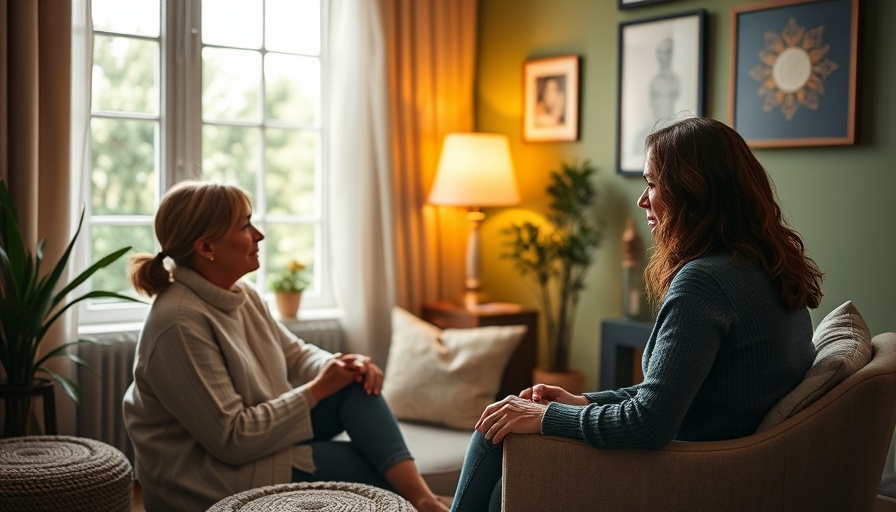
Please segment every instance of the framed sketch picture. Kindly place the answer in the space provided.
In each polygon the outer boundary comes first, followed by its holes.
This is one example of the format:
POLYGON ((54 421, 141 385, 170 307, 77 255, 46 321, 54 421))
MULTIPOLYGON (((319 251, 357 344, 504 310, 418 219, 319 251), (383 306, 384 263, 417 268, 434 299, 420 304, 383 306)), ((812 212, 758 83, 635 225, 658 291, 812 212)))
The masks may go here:
POLYGON ((618 5, 619 9, 627 9, 639 7, 646 5, 667 2, 671 0, 618 0, 618 5))
POLYGON ((702 115, 704 107, 704 41, 706 10, 697 10, 675 15, 621 23, 619 30, 618 112, 617 123, 617 172, 621 174, 642 174, 644 162, 644 141, 650 132, 683 115, 702 115))
POLYGON ((524 79, 523 140, 527 142, 568 141, 576 141, 579 137, 579 93, 580 59, 579 55, 566 55, 554 57, 527 60, 524 65, 524 79))
POLYGON ((730 115, 731 124, 754 148, 855 144, 858 9, 858 0, 786 0, 778 3, 736 7, 732 12, 732 25, 730 115))

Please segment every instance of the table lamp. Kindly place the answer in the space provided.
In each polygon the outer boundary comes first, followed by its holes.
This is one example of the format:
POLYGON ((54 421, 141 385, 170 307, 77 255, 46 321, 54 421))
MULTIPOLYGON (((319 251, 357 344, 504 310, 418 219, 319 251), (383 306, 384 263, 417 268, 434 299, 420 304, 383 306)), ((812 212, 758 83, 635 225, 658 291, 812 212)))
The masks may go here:
POLYGON ((466 255, 466 278, 463 302, 468 307, 474 306, 484 300, 480 289, 479 240, 479 226, 484 217, 480 207, 508 206, 518 204, 520 200, 512 164, 507 135, 492 133, 452 133, 445 137, 435 178, 428 200, 430 204, 468 207, 469 234, 466 255))

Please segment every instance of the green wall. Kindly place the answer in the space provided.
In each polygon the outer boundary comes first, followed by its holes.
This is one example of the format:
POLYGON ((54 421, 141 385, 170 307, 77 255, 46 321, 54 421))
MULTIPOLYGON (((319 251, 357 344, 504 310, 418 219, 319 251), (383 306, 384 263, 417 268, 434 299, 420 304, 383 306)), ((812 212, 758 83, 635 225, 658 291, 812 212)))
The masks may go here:
MULTIPOLYGON (((731 7, 754 2, 747 0, 679 0, 623 11, 616 8, 616 0, 480 0, 477 80, 476 85, 476 130, 508 133, 524 203, 515 209, 491 209, 483 225, 483 286, 493 299, 536 305, 531 294, 507 261, 501 258, 501 228, 528 215, 539 214, 546 209, 545 187, 549 170, 557 169, 561 161, 590 159, 600 168, 595 182, 600 192, 598 214, 605 226, 605 240, 590 271, 577 317, 572 365, 586 373, 588 388, 597 387, 601 319, 621 317, 621 236, 626 217, 635 217, 643 241, 651 241, 642 210, 634 204, 642 189, 642 178, 615 174, 618 46, 618 23, 702 9, 707 11, 705 115, 728 122, 731 7), (583 57, 580 141, 568 143, 524 143, 521 136, 522 84, 523 64, 529 58, 575 53, 583 57)), ((857 145, 845 146, 762 149, 755 153, 773 177, 781 205, 791 225, 802 234, 808 250, 825 274, 823 303, 811 315, 816 325, 829 310, 851 298, 866 319, 873 334, 896 330, 896 108, 893 97, 896 92, 896 3, 891 0, 864 0, 861 5, 857 145)))

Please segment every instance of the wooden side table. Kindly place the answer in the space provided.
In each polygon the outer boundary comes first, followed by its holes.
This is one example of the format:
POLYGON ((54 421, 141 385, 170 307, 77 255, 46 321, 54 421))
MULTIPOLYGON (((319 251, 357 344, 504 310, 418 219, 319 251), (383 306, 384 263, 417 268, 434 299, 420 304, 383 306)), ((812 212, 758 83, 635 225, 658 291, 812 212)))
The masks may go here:
POLYGON ((538 332, 538 315, 536 310, 516 304, 495 302, 481 304, 469 309, 461 305, 448 302, 422 304, 422 319, 441 328, 471 328, 489 326, 516 325, 525 325, 527 329, 526 333, 509 361, 503 377, 497 398, 502 398, 510 394, 518 394, 524 389, 532 385, 532 372, 536 365, 536 359, 538 332))

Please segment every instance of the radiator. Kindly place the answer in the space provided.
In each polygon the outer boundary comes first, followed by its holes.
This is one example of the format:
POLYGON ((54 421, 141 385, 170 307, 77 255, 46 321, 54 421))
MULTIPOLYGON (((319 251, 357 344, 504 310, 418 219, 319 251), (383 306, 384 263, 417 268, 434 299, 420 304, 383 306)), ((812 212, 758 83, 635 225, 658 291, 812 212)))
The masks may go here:
POLYGON ((313 344, 332 353, 341 352, 345 350, 345 334, 338 320, 332 319, 320 319, 312 320, 288 321, 284 323, 289 330, 299 338, 305 341, 313 344))
MULTIPOLYGON (((133 380, 132 370, 138 332, 120 332, 92 336, 96 340, 108 342, 108 346, 83 344, 78 347, 78 355, 96 370, 96 375, 79 365, 77 376, 81 389, 81 398, 77 413, 77 435, 102 441, 121 450, 134 465, 134 451, 124 427, 122 408, 122 398, 133 380)), ((298 337, 331 352, 344 351, 345 339, 344 332, 338 320, 329 319, 295 321, 286 323, 287 328, 298 337)))
POLYGON ((80 403, 77 409, 77 435, 102 441, 122 451, 133 465, 134 451, 124 428, 122 409, 122 401, 125 391, 133 380, 132 369, 138 332, 123 332, 92 336, 97 340, 108 342, 108 346, 83 344, 78 347, 78 355, 88 363, 97 373, 93 373, 78 365, 77 377, 81 390, 80 403))

